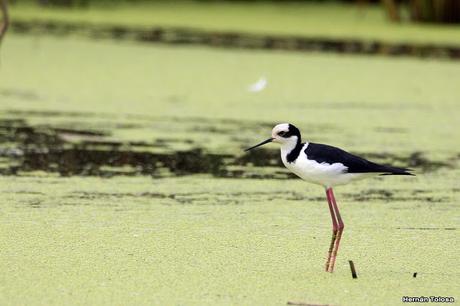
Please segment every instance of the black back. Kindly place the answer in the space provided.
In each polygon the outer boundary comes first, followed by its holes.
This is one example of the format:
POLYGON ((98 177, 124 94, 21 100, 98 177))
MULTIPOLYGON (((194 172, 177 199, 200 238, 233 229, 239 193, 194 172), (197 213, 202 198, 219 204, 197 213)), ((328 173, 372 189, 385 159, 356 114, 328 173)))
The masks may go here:
POLYGON ((409 175, 413 174, 407 173, 408 169, 382 165, 372 162, 358 156, 349 153, 339 148, 323 144, 309 143, 307 147, 304 151, 308 159, 317 161, 319 163, 326 163, 330 164, 337 163, 341 163, 348 168, 347 173, 367 173, 378 172, 388 174, 409 175))

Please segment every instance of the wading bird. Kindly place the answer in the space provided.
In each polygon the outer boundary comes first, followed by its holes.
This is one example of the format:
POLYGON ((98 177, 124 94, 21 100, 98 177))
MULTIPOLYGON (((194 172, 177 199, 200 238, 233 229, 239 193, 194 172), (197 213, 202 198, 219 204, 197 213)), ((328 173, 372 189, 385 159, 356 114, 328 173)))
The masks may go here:
POLYGON ((326 264, 326 272, 333 272, 336 258, 344 226, 332 189, 334 186, 346 184, 356 180, 378 174, 383 175, 412 175, 409 169, 389 166, 377 164, 360 157, 351 154, 339 148, 327 145, 308 142, 302 143, 300 131, 294 126, 288 123, 283 123, 275 126, 272 131, 272 136, 268 139, 244 151, 248 151, 271 142, 279 143, 281 146, 281 159, 286 168, 304 180, 312 183, 321 185, 325 188, 327 199, 332 220, 333 231, 326 264))

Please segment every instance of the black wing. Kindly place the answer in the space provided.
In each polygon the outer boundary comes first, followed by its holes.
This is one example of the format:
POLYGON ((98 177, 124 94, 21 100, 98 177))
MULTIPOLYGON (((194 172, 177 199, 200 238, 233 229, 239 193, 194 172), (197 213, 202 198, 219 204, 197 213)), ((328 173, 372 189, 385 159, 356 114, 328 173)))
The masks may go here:
POLYGON ((401 175, 414 175, 409 173, 409 169, 389 166, 377 164, 355 155, 349 153, 339 148, 323 144, 309 143, 307 147, 304 151, 308 158, 316 161, 319 163, 326 163, 330 164, 337 163, 341 163, 348 168, 347 173, 369 173, 376 172, 384 174, 401 175))

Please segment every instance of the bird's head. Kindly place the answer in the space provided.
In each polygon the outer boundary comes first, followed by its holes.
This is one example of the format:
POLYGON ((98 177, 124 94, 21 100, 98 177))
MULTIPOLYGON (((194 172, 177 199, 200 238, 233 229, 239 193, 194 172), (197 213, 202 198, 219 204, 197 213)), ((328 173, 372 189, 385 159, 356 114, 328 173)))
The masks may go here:
POLYGON ((248 151, 255 148, 271 142, 279 143, 282 145, 288 144, 294 146, 301 141, 301 137, 300 132, 294 125, 287 123, 283 123, 277 125, 273 128, 271 138, 268 139, 244 151, 248 151))

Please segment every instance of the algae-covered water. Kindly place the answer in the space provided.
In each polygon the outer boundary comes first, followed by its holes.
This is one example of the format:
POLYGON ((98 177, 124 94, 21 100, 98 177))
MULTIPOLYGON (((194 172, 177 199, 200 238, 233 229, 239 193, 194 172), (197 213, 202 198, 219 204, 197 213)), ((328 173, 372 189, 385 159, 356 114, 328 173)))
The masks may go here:
POLYGON ((249 305, 284 305, 288 303, 330 305, 397 305, 403 296, 458 296, 459 200, 459 106, 460 62, 398 58, 362 57, 158 46, 78 39, 10 35, 2 47, 0 93, 0 305, 62 304, 249 305), (346 226, 334 274, 323 272, 331 232, 330 217, 322 188, 297 180, 281 167, 275 145, 246 155, 242 149, 266 138, 274 124, 287 121, 296 124, 308 140, 333 144, 375 160, 415 168, 416 177, 381 177, 338 188, 336 194, 346 226), (263 75, 269 80, 266 90, 256 94, 247 92, 247 87, 263 75), (352 280, 348 260, 354 261, 359 278, 352 280))

